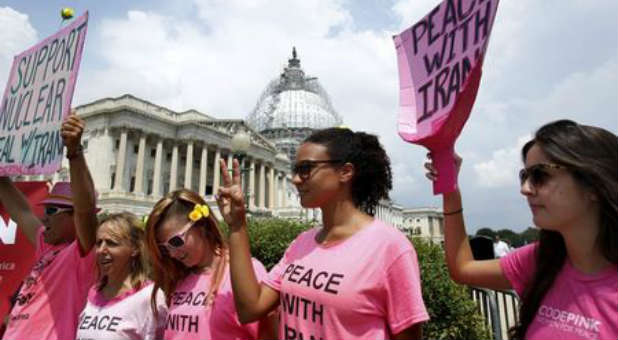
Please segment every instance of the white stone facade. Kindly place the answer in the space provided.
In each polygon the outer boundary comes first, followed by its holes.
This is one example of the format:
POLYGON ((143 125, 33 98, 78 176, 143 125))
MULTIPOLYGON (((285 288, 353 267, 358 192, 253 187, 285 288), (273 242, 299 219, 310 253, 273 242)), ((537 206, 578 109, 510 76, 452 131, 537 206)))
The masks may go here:
MULTIPOLYGON (((243 160, 242 178, 250 213, 278 216, 307 218, 308 214, 300 208, 297 192, 291 183, 290 162, 286 155, 278 154, 274 145, 260 134, 254 131, 241 120, 220 120, 196 111, 176 112, 129 95, 116 98, 105 98, 76 108, 77 114, 85 120, 87 126, 82 139, 86 159, 99 195, 98 205, 105 211, 112 212, 127 210, 140 215, 149 213, 154 204, 163 194, 176 189, 185 188, 198 192, 217 211, 214 196, 221 184, 219 159, 224 159, 230 164, 232 157, 231 140, 235 133, 241 130, 249 134, 251 141, 250 148, 243 160)), ((68 180, 67 162, 65 158, 61 171, 53 176, 53 180, 68 180)), ((24 179, 41 179, 41 176, 29 177, 24 179)))
POLYGON ((434 207, 420 208, 404 208, 390 201, 382 200, 378 206, 376 212, 376 216, 382 220, 396 227, 402 231, 414 237, 419 237, 427 239, 436 244, 441 244, 444 239, 444 218, 442 210, 434 207))

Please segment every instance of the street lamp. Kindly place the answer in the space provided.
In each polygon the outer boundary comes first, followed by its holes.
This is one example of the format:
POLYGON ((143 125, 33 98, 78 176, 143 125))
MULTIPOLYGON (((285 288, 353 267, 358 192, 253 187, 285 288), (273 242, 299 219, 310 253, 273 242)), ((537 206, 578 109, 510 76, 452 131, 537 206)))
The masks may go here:
POLYGON ((251 144, 250 136, 243 130, 239 130, 232 138, 231 142, 231 146, 234 157, 238 159, 241 178, 241 186, 245 195, 245 206, 249 212, 249 193, 247 189, 246 181, 245 177, 245 173, 252 169, 249 167, 245 167, 243 161, 246 156, 251 144))

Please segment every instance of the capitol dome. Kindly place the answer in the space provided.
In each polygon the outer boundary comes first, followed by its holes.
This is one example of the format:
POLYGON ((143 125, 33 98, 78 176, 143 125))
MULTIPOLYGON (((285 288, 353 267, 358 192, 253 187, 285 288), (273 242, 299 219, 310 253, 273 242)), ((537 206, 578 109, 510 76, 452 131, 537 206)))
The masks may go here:
POLYGON ((260 97, 255 107, 246 120, 250 126, 261 133, 275 143, 279 150, 288 155, 291 160, 295 160, 295 154, 298 144, 314 130, 337 126, 342 124, 342 119, 333 107, 329 97, 318 81, 316 77, 307 77, 300 66, 295 47, 292 52, 292 59, 288 59, 288 65, 280 76, 270 82, 260 97))

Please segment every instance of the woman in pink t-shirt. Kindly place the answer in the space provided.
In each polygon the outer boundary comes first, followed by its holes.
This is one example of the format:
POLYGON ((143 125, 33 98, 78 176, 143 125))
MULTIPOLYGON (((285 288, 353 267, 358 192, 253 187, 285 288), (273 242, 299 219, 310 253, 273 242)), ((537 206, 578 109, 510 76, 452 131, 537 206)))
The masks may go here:
MULTIPOLYGON (((534 339, 617 339, 618 333, 618 137, 606 130, 561 119, 543 126, 537 131, 533 139, 523 146, 522 153, 525 168, 520 171, 521 193, 526 197, 532 213, 534 224, 541 229, 539 242, 520 248, 500 259, 481 261, 474 260, 465 232, 461 198, 459 190, 443 195, 445 223, 445 244, 447 264, 452 278, 459 283, 493 289, 515 289, 522 299, 519 323, 509 331, 512 337, 534 339)), ((431 163, 426 163, 429 178, 435 180, 437 174, 431 163)), ((458 168, 462 158, 456 157, 458 168)))
POLYGON ((76 335, 76 340, 99 339, 160 339, 162 335, 163 324, 166 311, 165 301, 161 294, 158 295, 158 309, 156 313, 150 308, 150 299, 153 289, 152 283, 148 281, 147 270, 144 253, 144 223, 133 214, 128 212, 123 212, 109 215, 103 219, 97 230, 95 248, 98 273, 98 282, 90 289, 86 305, 80 315, 76 335))
POLYGON ((429 319, 422 299, 419 269, 414 248, 403 233, 373 217, 379 201, 387 198, 392 185, 389 159, 376 136, 343 128, 333 128, 313 132, 298 149, 292 179, 300 195, 301 205, 306 208, 321 208, 323 227, 310 229, 298 236, 288 248, 279 263, 272 269, 264 283, 260 285, 252 273, 243 197, 238 160, 233 162, 233 179, 227 172, 226 162, 221 162, 224 184, 218 194, 218 205, 225 220, 230 227, 230 246, 233 289, 240 318, 244 323, 259 318, 280 306, 279 337, 287 339, 414 339, 421 337, 422 323, 429 319))
MULTIPOLYGON (((217 222, 208 205, 197 193, 182 189, 167 194, 155 204, 147 220, 147 249, 151 263, 155 290, 162 289, 168 306, 168 314, 165 321, 163 338, 167 340, 180 339, 270 339, 274 337, 275 315, 266 316, 258 322, 243 324, 238 320, 231 288, 227 249, 217 222)), ((263 278, 267 272, 258 260, 252 260, 257 278, 263 278)), ((152 294, 152 306, 156 307, 157 297, 152 294)))

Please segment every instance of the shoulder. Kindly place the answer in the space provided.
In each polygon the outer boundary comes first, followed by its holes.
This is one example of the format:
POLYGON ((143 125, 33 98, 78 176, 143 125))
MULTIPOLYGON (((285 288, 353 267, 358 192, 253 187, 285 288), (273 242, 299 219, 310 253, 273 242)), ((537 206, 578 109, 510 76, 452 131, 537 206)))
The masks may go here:
POLYGON ((403 252, 413 250, 413 246, 408 238, 405 234, 395 227, 376 218, 368 228, 367 237, 371 238, 376 244, 385 249, 397 252, 403 252))

